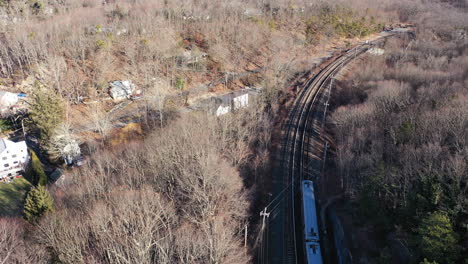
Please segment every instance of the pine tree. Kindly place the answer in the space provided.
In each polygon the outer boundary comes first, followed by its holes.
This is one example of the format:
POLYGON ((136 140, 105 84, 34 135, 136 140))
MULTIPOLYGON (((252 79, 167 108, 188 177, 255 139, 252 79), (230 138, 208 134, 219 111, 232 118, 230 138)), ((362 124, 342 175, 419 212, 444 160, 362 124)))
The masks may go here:
POLYGON ((420 238, 420 249, 423 257, 430 261, 434 261, 440 263, 456 263, 459 256, 459 249, 457 245, 457 235, 453 230, 449 217, 444 212, 435 212, 423 219, 418 230, 420 238))
POLYGON ((45 187, 40 185, 36 187, 32 187, 27 196, 24 207, 24 213, 25 219, 31 223, 35 223, 38 219, 46 213, 53 210, 53 198, 45 187))
POLYGON ((47 176, 43 168, 43 166, 41 162, 34 151, 31 150, 31 161, 32 173, 32 183, 37 186, 39 185, 44 186, 47 184, 47 176))
POLYGON ((47 142, 52 136, 54 131, 62 122, 64 115, 64 106, 63 101, 58 95, 47 89, 41 86, 37 85, 36 89, 32 96, 32 103, 30 109, 30 116, 33 122, 39 133, 40 138, 43 142, 47 142))

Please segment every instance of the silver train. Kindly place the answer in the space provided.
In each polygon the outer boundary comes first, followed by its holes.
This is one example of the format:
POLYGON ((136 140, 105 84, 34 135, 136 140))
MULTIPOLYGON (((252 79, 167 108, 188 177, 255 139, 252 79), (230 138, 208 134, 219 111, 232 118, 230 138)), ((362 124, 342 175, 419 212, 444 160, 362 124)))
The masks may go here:
POLYGON ((301 184, 302 193, 303 219, 304 229, 303 234, 304 232, 305 251, 306 263, 311 264, 323 264, 322 257, 320 246, 320 238, 318 226, 317 212, 315 196, 314 191, 314 186, 312 181, 307 180, 303 180, 301 184))

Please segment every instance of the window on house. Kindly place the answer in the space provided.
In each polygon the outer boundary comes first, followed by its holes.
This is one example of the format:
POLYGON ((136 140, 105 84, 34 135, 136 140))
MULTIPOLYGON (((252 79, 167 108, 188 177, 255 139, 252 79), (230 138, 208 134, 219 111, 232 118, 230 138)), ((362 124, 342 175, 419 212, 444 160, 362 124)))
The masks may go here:
POLYGON ((23 152, 23 150, 20 151, 23 152))
POLYGON ((12 154, 12 158, 16 158, 17 156, 15 153, 13 156, 12 154))
POLYGON ((16 164, 19 162, 17 161, 12 162, 15 164, 16 164))
POLYGON ((7 163, 3 165, 5 166, 3 167, 9 167, 9 164, 7 163))
POLYGON ((6 157, 2 157, 2 160, 6 160, 8 158, 6 157))

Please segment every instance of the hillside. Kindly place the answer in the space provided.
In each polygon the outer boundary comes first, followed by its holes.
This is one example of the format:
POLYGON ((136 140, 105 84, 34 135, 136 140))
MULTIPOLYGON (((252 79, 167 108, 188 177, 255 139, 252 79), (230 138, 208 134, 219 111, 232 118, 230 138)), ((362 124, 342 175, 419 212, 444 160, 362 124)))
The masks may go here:
MULTIPOLYGON (((22 179, 1 187, 0 226, 0 263, 252 263, 258 261, 260 208, 271 199, 271 172, 277 131, 304 80, 316 73, 321 65, 359 43, 363 43, 401 26, 414 25, 415 31, 387 41, 384 46, 385 55, 375 58, 369 55, 338 83, 328 129, 336 147, 327 171, 338 170, 344 184, 331 190, 350 199, 351 211, 339 208, 346 219, 367 219, 362 223, 368 228, 362 241, 371 239, 376 233, 375 247, 354 251, 369 263, 397 263, 397 258, 374 256, 381 250, 393 253, 382 237, 393 233, 406 239, 416 234, 414 228, 431 228, 431 216, 447 218, 457 237, 449 264, 461 260, 466 252, 466 166, 467 157, 466 136, 467 37, 466 4, 462 1, 342 1, 236 0, 232 1, 184 0, 63 0, 0 0, 0 90, 22 95, 17 106, 2 106, 2 137, 27 141, 32 160, 22 179), (425 181, 418 178, 429 164, 433 167, 425 181), (417 202, 422 196, 427 206, 421 207, 417 202)), ((416 243, 409 245, 413 257, 405 263, 418 263, 423 260, 445 262, 416 243)))

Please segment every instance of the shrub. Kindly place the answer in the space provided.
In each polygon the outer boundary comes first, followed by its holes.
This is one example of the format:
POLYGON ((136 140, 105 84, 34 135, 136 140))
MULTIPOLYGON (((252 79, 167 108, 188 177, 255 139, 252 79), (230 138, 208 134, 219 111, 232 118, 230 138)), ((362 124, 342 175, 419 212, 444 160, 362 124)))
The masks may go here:
POLYGON ((185 87, 185 80, 183 78, 179 77, 176 79, 175 86, 176 88, 180 90, 183 90, 185 87))
POLYGON ((11 121, 10 121, 6 119, 0 119, 0 132, 7 131, 7 130, 11 130, 13 127, 11 121))
POLYGON ((53 199, 47 189, 43 186, 34 187, 28 192, 24 207, 24 216, 27 221, 31 223, 36 223, 40 217, 41 217, 46 213, 53 210, 53 199))
POLYGON ((36 153, 32 150, 30 150, 31 156, 31 172, 30 170, 31 178, 31 183, 37 186, 44 186, 46 185, 48 180, 47 176, 44 171, 43 166, 36 153))
POLYGON ((108 46, 108 44, 106 40, 99 39, 97 40, 96 41, 96 49, 98 50, 102 49, 106 49, 108 46))

